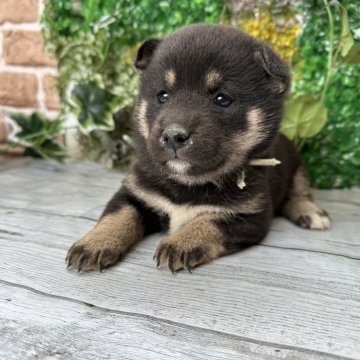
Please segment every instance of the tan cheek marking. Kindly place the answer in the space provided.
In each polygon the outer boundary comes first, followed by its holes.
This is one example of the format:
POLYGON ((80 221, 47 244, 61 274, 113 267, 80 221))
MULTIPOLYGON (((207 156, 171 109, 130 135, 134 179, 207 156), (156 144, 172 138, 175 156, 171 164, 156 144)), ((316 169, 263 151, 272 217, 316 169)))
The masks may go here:
POLYGON ((229 143, 233 152, 233 157, 236 156, 238 160, 237 166, 241 165, 242 162, 245 158, 248 152, 265 139, 267 135, 267 132, 264 123, 264 118, 262 110, 258 108, 255 108, 250 110, 247 114, 247 119, 248 127, 245 132, 238 133, 233 136, 229 143))
POLYGON ((247 114, 248 129, 245 133, 238 136, 238 146, 242 152, 251 150, 254 146, 260 143, 266 136, 266 132, 264 124, 264 118, 262 110, 259 108, 252 108, 247 114))
POLYGON ((222 79, 220 73, 215 70, 211 70, 210 72, 206 74, 205 79, 205 81, 207 88, 215 88, 219 83, 222 79))
POLYGON ((165 74, 165 80, 168 87, 169 88, 173 88, 174 84, 175 86, 176 79, 176 75, 174 71, 175 70, 169 69, 171 70, 167 70, 165 74))
POLYGON ((140 132, 145 139, 148 139, 149 135, 149 127, 146 116, 147 109, 148 105, 147 101, 143 100, 139 102, 141 103, 140 104, 138 110, 138 128, 140 132))

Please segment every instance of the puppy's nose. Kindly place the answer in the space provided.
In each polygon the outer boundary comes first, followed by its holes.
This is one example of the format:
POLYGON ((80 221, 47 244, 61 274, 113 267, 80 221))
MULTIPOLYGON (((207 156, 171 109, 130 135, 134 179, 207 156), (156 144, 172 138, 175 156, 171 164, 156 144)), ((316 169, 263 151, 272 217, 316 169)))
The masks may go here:
POLYGON ((166 130, 162 133, 162 140, 166 147, 176 150, 186 145, 188 140, 190 136, 186 130, 182 128, 172 128, 168 129, 164 129, 166 130))

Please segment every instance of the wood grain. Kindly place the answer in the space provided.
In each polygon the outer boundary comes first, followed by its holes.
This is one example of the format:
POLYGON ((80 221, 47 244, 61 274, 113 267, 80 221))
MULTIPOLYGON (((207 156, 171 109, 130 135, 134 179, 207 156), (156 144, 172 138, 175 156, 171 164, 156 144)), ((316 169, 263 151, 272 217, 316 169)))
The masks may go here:
POLYGON ((345 358, 360 359, 360 259, 359 235, 360 231, 360 194, 359 190, 345 191, 316 192, 316 196, 333 217, 334 227, 328 232, 315 232, 299 229, 283 219, 275 219, 271 232, 264 243, 243 252, 222 258, 194 270, 193 274, 182 272, 174 276, 166 269, 157 270, 152 257, 162 234, 150 237, 139 244, 117 266, 102 273, 95 272, 79 274, 65 270, 64 257, 69 246, 93 226, 97 215, 115 188, 98 186, 104 181, 115 186, 122 177, 93 164, 70 165, 55 171, 45 162, 31 162, 26 166, 13 168, 9 166, 0 176, 0 358, 28 358, 52 356, 62 359, 82 358, 157 359, 318 359, 345 358), (43 193, 35 185, 37 179, 43 181, 43 193), (85 174, 97 174, 90 177, 85 174))
POLYGON ((82 302, 59 298, 50 297, 40 293, 17 287, 2 284, 0 291, 0 326, 1 330, 0 345, 0 357, 12 360, 33 358, 77 359, 150 359, 161 360, 166 359, 203 360, 212 359, 216 360, 229 359, 295 359, 329 359, 320 353, 275 346, 213 331, 148 317, 140 317, 135 314, 128 314, 91 306, 82 302))

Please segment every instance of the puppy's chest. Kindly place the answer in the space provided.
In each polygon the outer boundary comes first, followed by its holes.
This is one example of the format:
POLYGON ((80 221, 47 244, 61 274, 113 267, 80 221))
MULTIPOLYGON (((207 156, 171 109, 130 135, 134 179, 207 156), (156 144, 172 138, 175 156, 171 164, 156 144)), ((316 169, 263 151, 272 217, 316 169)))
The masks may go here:
POLYGON ((203 214, 207 214, 211 213, 214 220, 225 219, 239 214, 246 215, 255 214, 263 211, 267 203, 267 197, 262 193, 258 193, 253 196, 249 196, 242 198, 235 197, 230 201, 226 201, 220 204, 192 204, 194 203, 177 204, 166 198, 161 197, 151 198, 147 197, 143 199, 147 204, 150 207, 161 215, 166 215, 169 219, 169 231, 174 232, 181 228, 184 225, 190 222, 198 216, 203 214))
POLYGON ((161 216, 167 216, 169 219, 169 231, 173 232, 200 215, 210 213, 214 214, 214 219, 219 219, 241 213, 244 214, 251 214, 259 212, 263 209, 263 202, 260 194, 251 195, 247 192, 242 191, 238 187, 224 192, 217 190, 216 194, 208 188, 205 192, 200 190, 195 192, 190 191, 185 193, 179 193, 174 190, 172 193, 166 191, 163 193, 147 188, 142 187, 134 178, 133 181, 127 181, 126 185, 133 195, 142 200, 147 206, 155 211, 161 216))
POLYGON ((193 201, 189 201, 185 198, 182 203, 176 202, 169 197, 161 194, 157 192, 148 190, 149 189, 138 189, 136 196, 140 197, 142 201, 144 201, 148 207, 152 209, 161 216, 166 215, 169 219, 169 228, 170 232, 174 232, 201 214, 210 213, 216 214, 220 217, 224 215, 232 212, 231 208, 223 204, 209 203, 204 198, 202 202, 199 194, 197 198, 198 202, 193 201))
POLYGON ((188 204, 189 205, 168 204, 170 205, 161 208, 155 209, 161 215, 167 215, 169 219, 169 229, 170 233, 174 232, 181 228, 181 227, 195 218, 200 215, 206 213, 213 212, 218 213, 221 217, 221 213, 220 209, 215 209, 215 207, 211 209, 209 206, 196 206, 188 204))

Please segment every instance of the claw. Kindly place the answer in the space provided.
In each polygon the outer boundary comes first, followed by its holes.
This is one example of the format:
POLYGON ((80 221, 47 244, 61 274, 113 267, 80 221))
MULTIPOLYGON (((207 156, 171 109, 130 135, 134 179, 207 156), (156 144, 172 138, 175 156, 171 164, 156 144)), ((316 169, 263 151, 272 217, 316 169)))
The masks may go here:
POLYGON ((160 265, 161 251, 162 253, 162 247, 160 248, 156 251, 154 256, 156 259, 157 265, 156 265, 158 269, 160 265))
POLYGON ((99 269, 100 272, 102 272, 101 264, 101 260, 102 252, 103 251, 99 250, 97 255, 96 262, 96 268, 99 269))
POLYGON ((84 266, 83 265, 87 258, 84 252, 83 255, 82 253, 78 260, 78 265, 80 269, 84 266))
POLYGON ((101 262, 103 252, 101 252, 98 260, 98 265, 97 263, 99 270, 99 272, 102 273, 104 268, 102 261, 101 262))
POLYGON ((174 253, 171 251, 169 251, 168 254, 168 266, 173 275, 174 275, 174 253))
POLYGON ((184 264, 188 271, 191 273, 191 269, 189 264, 190 258, 189 260, 189 255, 186 253, 184 257, 184 264))
POLYGON ((94 261, 94 262, 96 265, 97 266, 98 266, 101 252, 100 250, 98 251, 97 252, 95 256, 94 261))
POLYGON ((161 257, 161 253, 159 250, 156 254, 157 269, 158 268, 159 268, 161 264, 160 261, 161 257))
POLYGON ((70 266, 72 266, 72 255, 71 255, 68 260, 69 267, 70 266))
POLYGON ((65 262, 68 262, 70 255, 70 249, 67 253, 65 260, 65 262))

